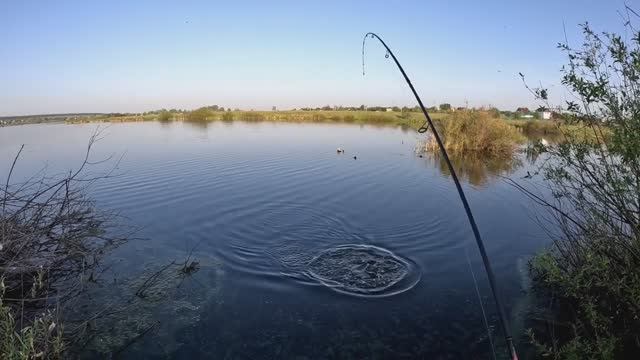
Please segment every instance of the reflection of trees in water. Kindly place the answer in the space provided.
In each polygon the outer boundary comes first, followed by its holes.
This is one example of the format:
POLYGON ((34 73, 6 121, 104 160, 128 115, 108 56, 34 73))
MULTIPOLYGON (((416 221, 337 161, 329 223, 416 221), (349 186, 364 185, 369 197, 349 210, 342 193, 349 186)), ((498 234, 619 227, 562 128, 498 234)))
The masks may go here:
POLYGON ((542 141, 551 144, 558 144, 562 142, 565 136, 561 133, 550 133, 548 134, 525 134, 526 138, 529 143, 534 143, 540 141, 542 141))
POLYGON ((209 125, 209 122, 207 121, 189 121, 185 120, 184 123, 194 128, 199 129, 207 129, 209 125))
POLYGON ((561 137, 528 137, 528 142, 524 148, 523 147, 523 152, 527 161, 529 165, 535 164, 541 154, 545 153, 548 146, 554 146, 561 143, 561 137))
MULTIPOLYGON (((482 156, 472 153, 464 154, 449 154, 458 176, 461 180, 466 181, 475 186, 485 186, 490 181, 498 175, 507 175, 512 173, 522 165, 522 160, 515 156, 511 157, 492 157, 482 156)), ((442 174, 449 176, 450 174, 447 166, 439 152, 426 152, 425 157, 432 161, 439 169, 442 174)))

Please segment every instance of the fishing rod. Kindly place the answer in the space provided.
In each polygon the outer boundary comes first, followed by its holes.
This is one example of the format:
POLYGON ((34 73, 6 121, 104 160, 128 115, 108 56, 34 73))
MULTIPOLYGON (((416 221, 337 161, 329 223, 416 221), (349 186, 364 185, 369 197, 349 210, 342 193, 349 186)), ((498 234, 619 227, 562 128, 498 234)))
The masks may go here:
POLYGON ((377 39, 385 48, 387 52, 385 57, 391 57, 397 66, 411 90, 421 109, 426 119, 424 123, 418 130, 419 133, 425 133, 430 128, 453 180, 470 224, 485 268, 496 306, 500 319, 501 325, 509 351, 512 360, 518 360, 517 354, 511 333, 506 318, 506 314, 499 295, 493 271, 480 234, 463 189, 438 132, 422 101, 402 66, 388 45, 383 41, 381 37, 372 32, 368 32, 363 38, 362 51, 362 57, 363 75, 365 74, 364 69, 364 52, 366 39, 369 37, 377 39))

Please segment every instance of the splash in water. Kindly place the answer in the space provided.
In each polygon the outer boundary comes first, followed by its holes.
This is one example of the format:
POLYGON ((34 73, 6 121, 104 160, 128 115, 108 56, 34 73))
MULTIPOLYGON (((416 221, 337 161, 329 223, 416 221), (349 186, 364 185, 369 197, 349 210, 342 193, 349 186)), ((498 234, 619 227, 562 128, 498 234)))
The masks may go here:
POLYGON ((323 284, 337 291, 351 295, 366 296, 388 296, 398 294, 412 288, 420 280, 420 273, 415 265, 408 260, 403 259, 389 251, 378 247, 367 245, 345 245, 326 250, 311 260, 308 267, 308 275, 323 284))

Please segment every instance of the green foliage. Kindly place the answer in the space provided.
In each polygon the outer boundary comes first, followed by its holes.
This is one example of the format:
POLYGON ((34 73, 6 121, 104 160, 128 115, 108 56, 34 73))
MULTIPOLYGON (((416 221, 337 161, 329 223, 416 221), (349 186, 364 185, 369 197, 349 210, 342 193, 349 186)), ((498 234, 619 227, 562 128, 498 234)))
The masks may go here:
MULTIPOLYGON (((574 49, 565 44, 558 46, 568 55, 568 64, 563 70, 562 83, 572 91, 577 101, 567 103, 568 121, 582 128, 590 137, 576 131, 564 134, 565 140, 557 146, 543 148, 550 158, 541 169, 555 199, 544 203, 560 228, 560 236, 549 251, 535 257, 530 264, 536 290, 554 300, 551 325, 553 337, 547 331, 533 330, 532 338, 542 354, 556 359, 617 358, 631 358, 640 352, 640 229, 640 97, 640 35, 628 21, 627 29, 633 36, 624 38, 612 33, 596 34, 588 24, 582 25, 584 40, 581 48, 574 49)), ((547 101, 548 95, 545 89, 537 89, 533 92, 539 99, 547 101)))
POLYGON ((60 358, 64 349, 64 345, 62 336, 63 332, 60 325, 56 324, 55 319, 52 313, 46 312, 42 315, 36 316, 32 323, 20 328, 16 323, 15 319, 16 313, 15 309, 9 306, 3 302, 5 288, 4 283, 4 279, 0 277, 0 358, 7 360, 48 359, 56 359, 60 358))
POLYGON ((450 111, 452 108, 451 104, 447 103, 444 103, 439 105, 439 110, 442 111, 450 111))
POLYGON ((628 256, 624 247, 618 246, 610 239, 590 239, 588 245, 580 251, 573 251, 571 261, 556 249, 542 253, 532 259, 530 266, 533 281, 538 291, 546 297, 553 297, 559 300, 554 311, 554 324, 569 324, 564 328, 560 328, 556 333, 559 338, 551 338, 546 334, 531 332, 531 338, 543 354, 558 359, 607 359, 624 358, 636 352, 640 326, 640 272, 629 267, 637 265, 628 256), (535 336, 542 335, 542 340, 535 336))

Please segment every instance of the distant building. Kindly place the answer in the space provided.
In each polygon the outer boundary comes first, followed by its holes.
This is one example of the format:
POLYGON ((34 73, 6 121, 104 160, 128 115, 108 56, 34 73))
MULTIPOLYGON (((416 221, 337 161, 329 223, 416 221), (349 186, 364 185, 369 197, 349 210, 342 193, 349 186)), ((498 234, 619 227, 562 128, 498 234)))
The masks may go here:
POLYGON ((540 118, 544 120, 551 120, 553 116, 551 111, 542 111, 541 114, 540 118))
POLYGON ((391 112, 394 110, 391 108, 386 108, 386 112, 391 112))
POLYGON ((520 118, 530 119, 534 118, 534 116, 530 114, 523 114, 525 115, 521 115, 520 118))
POLYGON ((519 113, 528 113, 530 112, 529 108, 525 107, 521 107, 517 108, 516 112, 519 113))

